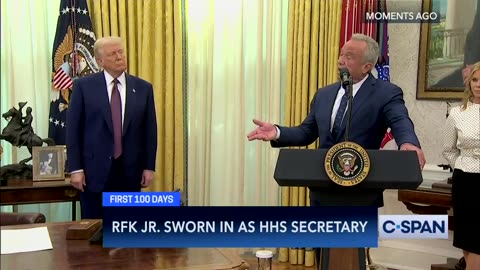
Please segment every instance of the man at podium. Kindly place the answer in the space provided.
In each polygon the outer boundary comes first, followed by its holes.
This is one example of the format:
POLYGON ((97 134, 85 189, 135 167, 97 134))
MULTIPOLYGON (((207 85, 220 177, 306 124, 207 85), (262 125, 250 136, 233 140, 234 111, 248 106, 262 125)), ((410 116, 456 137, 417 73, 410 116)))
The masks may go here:
MULTIPOLYGON (((347 140, 357 144, 366 149, 378 150, 389 126, 401 150, 416 151, 421 169, 425 163, 425 158, 404 102, 402 89, 393 84, 376 78, 370 73, 377 62, 380 51, 377 42, 368 36, 361 34, 354 34, 341 50, 338 62, 338 68, 346 73, 340 76, 340 81, 318 90, 311 103, 310 113, 300 125, 295 127, 284 127, 254 119, 253 121, 258 127, 247 135, 249 141, 256 140, 270 141, 272 147, 307 146, 319 138, 321 149, 328 149, 337 144, 347 140), (348 114, 349 95, 351 99, 352 109, 348 114), (351 84, 346 85, 347 76, 351 84)), ((335 198, 338 198, 338 205, 345 201, 345 197, 354 199, 356 195, 355 189, 340 189, 336 190, 321 188, 310 188, 311 206, 322 205, 326 195, 330 205, 335 204, 335 198)), ((383 190, 379 190, 373 194, 370 206, 383 206, 383 190)))

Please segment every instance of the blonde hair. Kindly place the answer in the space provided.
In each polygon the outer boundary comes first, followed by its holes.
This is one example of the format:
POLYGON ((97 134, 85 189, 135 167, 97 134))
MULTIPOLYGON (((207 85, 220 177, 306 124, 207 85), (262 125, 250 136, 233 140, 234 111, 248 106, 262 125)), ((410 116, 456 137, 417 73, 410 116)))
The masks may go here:
POLYGON ((462 103, 462 107, 461 105, 462 110, 465 110, 467 107, 469 101, 472 101, 473 97, 473 93, 471 87, 471 82, 473 78, 473 74, 477 71, 480 70, 480 62, 476 62, 476 63, 472 65, 470 72, 469 72, 467 77, 466 84, 463 96, 462 103))
POLYGON ((107 37, 104 37, 97 39, 94 45, 94 52, 95 58, 98 58, 102 56, 103 52, 103 47, 107 44, 119 44, 123 46, 123 42, 122 38, 115 36, 111 36, 107 37))

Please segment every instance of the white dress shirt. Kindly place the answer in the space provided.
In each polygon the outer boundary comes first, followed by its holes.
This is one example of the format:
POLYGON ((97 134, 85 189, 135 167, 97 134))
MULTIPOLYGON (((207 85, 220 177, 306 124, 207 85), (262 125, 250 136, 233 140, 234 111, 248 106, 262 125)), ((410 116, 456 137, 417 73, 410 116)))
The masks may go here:
MULTIPOLYGON (((338 109, 339 109, 342 97, 345 93, 345 90, 341 84, 340 88, 337 94, 337 96, 334 103, 331 114, 331 120, 330 131, 332 130, 338 109)), ((353 85, 353 96, 354 98, 360 88, 366 80, 367 79, 369 75, 367 74, 363 79, 353 85)), ((277 130, 276 139, 278 140, 280 137, 280 129, 276 126, 276 132, 277 130)), ((347 104, 347 109, 344 111, 347 112, 348 106, 348 102, 347 104)))
MULTIPOLYGON (((341 100, 344 94, 345 94, 345 90, 342 85, 341 85, 336 98, 332 109, 331 120, 330 131, 332 130, 336 116, 338 110, 340 106, 341 100)), ((354 98, 360 88, 368 77, 368 75, 366 75, 363 79, 353 85, 353 98, 354 98)), ((348 110, 348 102, 347 104, 347 109, 345 110, 345 114, 348 110)))
MULTIPOLYGON (((121 99, 122 113, 122 130, 125 117, 126 91, 126 80, 125 73, 122 73, 117 79, 119 82, 117 86, 120 94, 121 99)), ((113 81, 114 77, 110 75, 107 71, 104 71, 105 79, 107 83, 107 90, 109 101, 111 101, 112 91, 114 85, 113 81)))
POLYGON ((480 104, 468 102, 467 108, 463 111, 460 106, 452 107, 444 129, 444 136, 443 155, 448 161, 451 167, 457 169, 470 173, 480 173, 480 104))

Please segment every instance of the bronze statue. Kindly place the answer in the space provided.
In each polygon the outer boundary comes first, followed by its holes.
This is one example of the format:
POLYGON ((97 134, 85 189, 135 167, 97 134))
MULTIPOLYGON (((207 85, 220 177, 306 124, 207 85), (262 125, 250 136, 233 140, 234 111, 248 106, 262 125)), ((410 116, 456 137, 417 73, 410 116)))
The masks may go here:
POLYGON ((20 147, 25 146, 27 147, 30 154, 30 157, 23 160, 18 163, 20 164, 24 164, 32 159, 32 148, 36 146, 42 146, 44 142, 49 146, 55 145, 55 142, 50 138, 43 139, 34 133, 33 129, 31 125, 33 120, 32 112, 32 108, 28 107, 26 111, 26 116, 24 116, 22 111, 27 102, 19 102, 19 107, 18 111, 15 107, 13 107, 1 116, 8 121, 7 127, 5 127, 0 135, 0 140, 4 140, 10 142, 14 146, 20 147))

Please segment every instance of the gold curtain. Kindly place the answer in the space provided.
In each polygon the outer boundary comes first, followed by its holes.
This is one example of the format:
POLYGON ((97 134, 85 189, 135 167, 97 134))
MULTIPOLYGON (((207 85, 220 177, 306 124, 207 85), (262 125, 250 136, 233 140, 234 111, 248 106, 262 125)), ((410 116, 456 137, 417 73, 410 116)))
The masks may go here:
MULTIPOLYGON (((288 25, 287 72, 285 126, 298 126, 308 114, 311 100, 318 89, 322 87, 337 81, 337 62, 339 52, 338 48, 340 39, 342 8, 342 1, 334 0, 291 0, 289 4, 288 25)), ((279 248, 279 260, 283 262, 288 261, 292 264, 303 264, 307 266, 314 266, 315 258, 313 249, 293 248, 279 248)), ((308 189, 304 187, 282 187, 282 206, 309 206, 308 189)), ((318 147, 318 141, 313 144, 309 145, 309 149, 318 147)))
POLYGON ((96 37, 119 36, 124 40, 128 63, 128 73, 139 77, 152 83, 154 89, 154 93, 158 127, 158 142, 155 177, 152 186, 147 189, 153 191, 171 191, 177 188, 184 190, 184 125, 182 39, 182 1, 172 0, 88 0, 90 14, 96 37))

